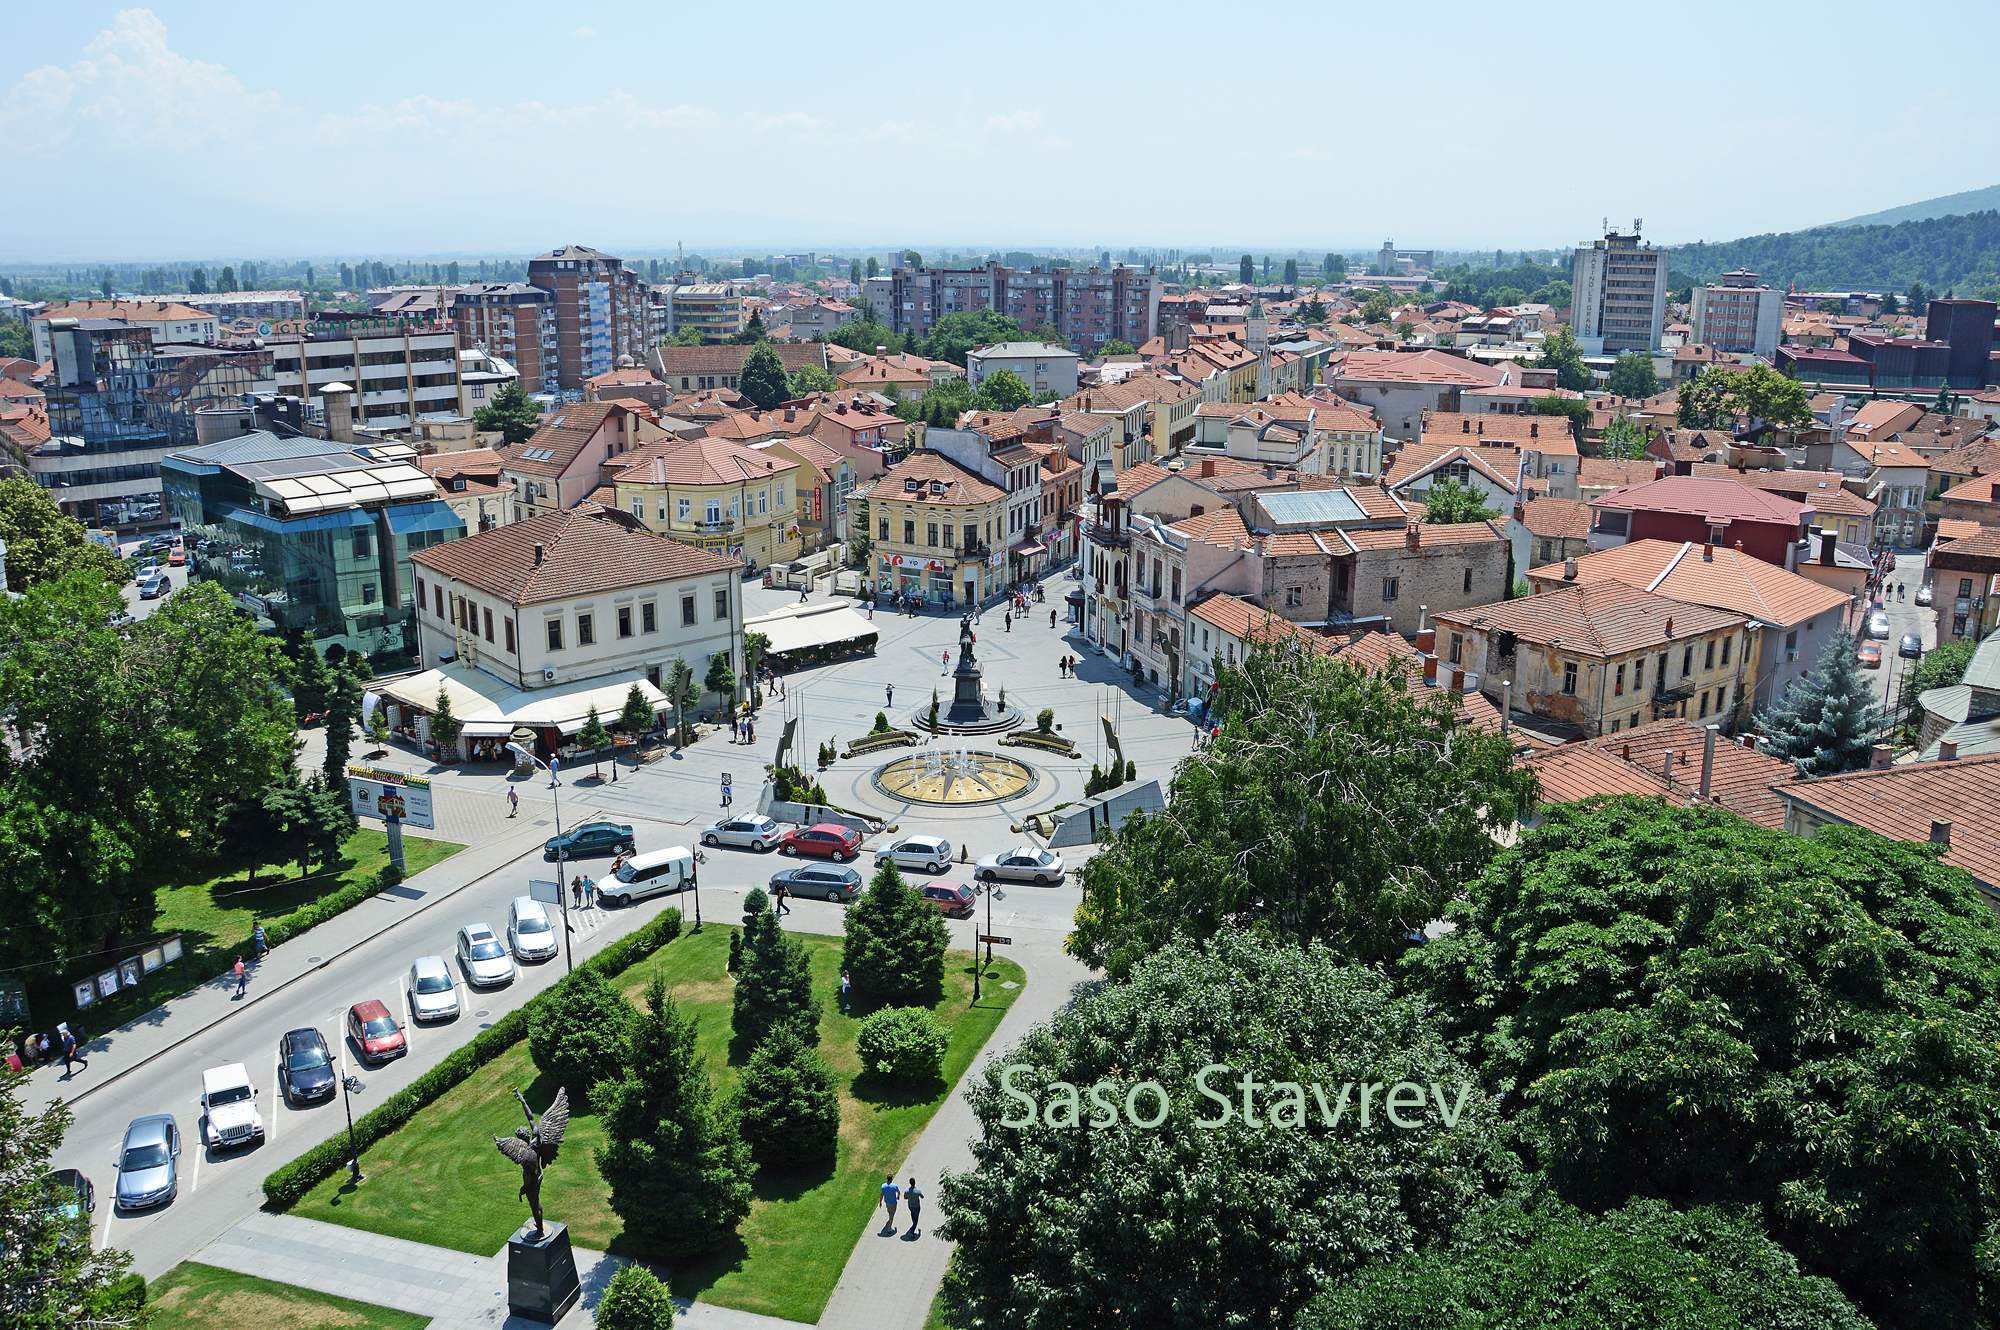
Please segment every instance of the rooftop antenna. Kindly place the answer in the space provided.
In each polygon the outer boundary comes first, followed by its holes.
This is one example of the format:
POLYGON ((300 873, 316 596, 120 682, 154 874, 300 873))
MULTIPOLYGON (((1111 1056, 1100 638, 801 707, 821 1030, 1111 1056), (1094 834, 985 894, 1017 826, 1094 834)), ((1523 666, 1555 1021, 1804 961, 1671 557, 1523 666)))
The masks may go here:
POLYGON ((1642 219, 1635 217, 1634 224, 1634 234, 1637 235, 1642 231, 1642 219))

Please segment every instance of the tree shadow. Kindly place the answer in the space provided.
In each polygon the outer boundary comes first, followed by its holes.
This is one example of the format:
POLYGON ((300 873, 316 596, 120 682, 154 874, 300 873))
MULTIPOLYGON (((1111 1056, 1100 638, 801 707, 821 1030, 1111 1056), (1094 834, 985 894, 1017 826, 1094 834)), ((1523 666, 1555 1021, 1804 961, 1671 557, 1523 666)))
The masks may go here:
POLYGON ((606 1249, 610 1254, 649 1264, 662 1273, 676 1299, 696 1300, 728 1274, 740 1271, 748 1263, 750 1252, 747 1242, 738 1234, 730 1233, 722 1244, 712 1251, 675 1260, 663 1260, 655 1253, 640 1250, 637 1244, 621 1233, 606 1249))
POLYGON ((767 1166, 759 1170, 753 1182, 753 1194, 759 1201, 795 1202, 813 1189, 831 1180, 836 1174, 837 1158, 829 1157, 821 1162, 797 1168, 781 1169, 767 1166))
POLYGON ((939 1100, 948 1088, 941 1075, 935 1075, 922 1082, 906 1082, 872 1070, 864 1070, 855 1076, 848 1087, 852 1097, 879 1110, 927 1104, 939 1100))

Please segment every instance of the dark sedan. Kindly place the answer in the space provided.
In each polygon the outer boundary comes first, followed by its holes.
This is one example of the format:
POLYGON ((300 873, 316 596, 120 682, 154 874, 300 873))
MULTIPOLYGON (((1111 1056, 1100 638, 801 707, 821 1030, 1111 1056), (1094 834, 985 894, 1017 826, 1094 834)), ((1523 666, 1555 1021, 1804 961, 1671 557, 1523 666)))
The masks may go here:
POLYGON ((591 822, 580 825, 545 843, 545 861, 554 862, 559 858, 576 859, 621 852, 629 854, 636 851, 632 825, 606 822, 591 822))
POLYGON ((792 896, 817 898, 837 902, 851 901, 862 888, 862 881, 855 869, 838 866, 803 865, 798 867, 780 871, 772 876, 769 887, 774 891, 781 883, 792 896))
POLYGON ((318 1030, 308 1027, 290 1031, 281 1037, 278 1055, 282 1093, 293 1106, 328 1099, 338 1083, 327 1045, 318 1030))
POLYGON ((1921 634, 1914 632, 1903 634, 1899 642, 1898 652, 1899 656, 1907 658, 1920 658, 1923 654, 1923 648, 1921 634))

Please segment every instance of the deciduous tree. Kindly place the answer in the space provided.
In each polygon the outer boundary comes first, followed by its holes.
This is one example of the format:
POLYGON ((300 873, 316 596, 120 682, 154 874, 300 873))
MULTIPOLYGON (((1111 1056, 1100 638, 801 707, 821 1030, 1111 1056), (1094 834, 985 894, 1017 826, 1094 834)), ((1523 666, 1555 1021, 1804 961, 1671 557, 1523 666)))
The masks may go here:
POLYGON ((1565 325, 1559 325, 1545 335, 1539 367, 1556 369, 1558 388, 1573 391, 1582 391, 1596 387, 1595 375, 1584 362, 1582 349, 1572 329, 1565 325))
POLYGON ((81 523, 60 511, 47 489, 19 475, 0 479, 0 541, 5 541, 6 590, 21 592, 36 583, 57 580, 73 572, 90 572, 119 587, 131 581, 131 570, 115 552, 89 540, 81 523))
POLYGON ((598 764, 603 750, 612 745, 612 735, 604 728, 596 706, 592 705, 588 708, 585 724, 578 734, 578 744, 590 751, 593 763, 593 775, 598 774, 598 764))
POLYGON ((539 427, 540 408, 517 383, 510 383, 501 389, 488 405, 478 408, 474 419, 477 430, 501 432, 506 443, 513 445, 523 443, 533 436, 539 427))
MULTIPOLYGON (((92 1218, 73 1191, 65 1192, 51 1176, 51 1165, 73 1120, 73 1111, 58 1097, 40 1114, 30 1113, 21 1101, 27 1078, 10 1075, 0 1087, 0 1324, 25 1330, 66 1330, 87 1326, 108 1328, 144 1325, 143 1285, 130 1297, 122 1278, 133 1258, 122 1250, 92 1248, 92 1218)), ((112 1204, 108 1188, 97 1196, 99 1206, 112 1204)))
POLYGON ((1679 428, 1691 430, 1715 430, 1733 427, 1735 414, 1730 402, 1730 372, 1711 366, 1698 375, 1683 382, 1677 392, 1677 423, 1679 428))
POLYGON ((1446 477, 1433 482, 1427 493, 1424 522, 1428 524, 1453 524, 1480 521, 1498 516, 1497 511, 1487 507, 1484 493, 1463 482, 1446 477))
POLYGON ((816 393, 836 393, 840 385, 831 373, 816 365, 806 365, 791 374, 787 386, 788 399, 800 399, 816 393))
POLYGON ((638 1015, 624 996, 593 968, 585 967, 568 974, 543 1001, 531 1007, 528 1035, 529 1048, 536 1067, 579 1101, 586 1101, 596 1086, 620 1078, 638 1015))
POLYGON ((1003 367, 986 376, 981 382, 977 396, 982 407, 999 412, 1012 412, 1030 404, 1034 395, 1028 384, 1010 369, 1003 367))
POLYGON ((1629 351, 1619 355, 1608 373, 1605 386, 1612 394, 1635 399, 1647 399, 1660 391, 1660 384, 1650 356, 1643 352, 1629 351))

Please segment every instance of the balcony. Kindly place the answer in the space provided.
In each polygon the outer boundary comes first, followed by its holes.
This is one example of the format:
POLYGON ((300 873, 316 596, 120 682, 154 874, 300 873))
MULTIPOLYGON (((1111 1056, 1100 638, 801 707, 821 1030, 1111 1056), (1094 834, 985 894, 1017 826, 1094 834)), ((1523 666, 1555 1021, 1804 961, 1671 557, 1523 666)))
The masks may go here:
POLYGON ((1117 530, 1097 522, 1084 523, 1083 538, 1104 547, 1117 548, 1128 548, 1130 543, 1130 532, 1122 530, 1117 530))
POLYGON ((692 524, 694 530, 700 533, 711 534, 719 534, 732 532, 736 523, 732 518, 715 521, 697 521, 692 524))

